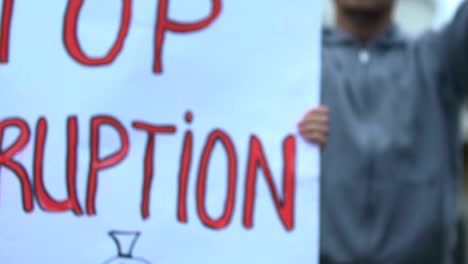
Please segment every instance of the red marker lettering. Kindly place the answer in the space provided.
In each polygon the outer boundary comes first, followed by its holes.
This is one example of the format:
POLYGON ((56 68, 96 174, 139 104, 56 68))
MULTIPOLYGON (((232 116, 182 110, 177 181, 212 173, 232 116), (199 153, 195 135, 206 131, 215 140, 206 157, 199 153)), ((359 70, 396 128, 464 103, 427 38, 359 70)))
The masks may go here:
POLYGON ((108 65, 114 61, 121 51, 123 49, 125 40, 128 34, 131 22, 132 6, 132 0, 122 0, 123 4, 119 33, 115 42, 106 55, 100 58, 92 58, 85 54, 80 44, 78 36, 78 26, 79 16, 85 0, 69 0, 65 17, 64 34, 63 38, 66 49, 72 58, 83 65, 92 66, 108 65))
POLYGON ((9 52, 10 34, 12 17, 14 2, 13 0, 3 0, 3 4, 1 17, 0 24, 1 27, 0 32, 0 63, 8 63, 9 56, 9 52))
POLYGON ((128 134, 124 127, 118 120, 108 116, 99 116, 93 118, 91 122, 91 141, 90 147, 91 157, 89 169, 87 195, 87 199, 86 203, 87 207, 87 211, 89 215, 96 215, 95 201, 98 183, 98 172, 115 166, 124 160, 129 150, 129 139, 128 134), (104 158, 100 160, 99 150, 101 133, 100 135, 100 127, 104 125, 108 125, 115 129, 120 138, 121 144, 120 149, 104 158))
POLYGON ((212 9, 209 16, 199 21, 192 23, 183 23, 172 20, 168 17, 169 9, 169 0, 159 0, 157 20, 155 36, 155 59, 153 72, 158 73, 162 73, 163 69, 162 63, 163 45, 164 47, 165 36, 167 31, 178 33, 191 33, 199 31, 208 27, 217 19, 221 12, 222 6, 222 0, 212 0, 212 9))
POLYGON ((292 136, 288 136, 283 143, 283 157, 284 161, 283 182, 283 199, 281 200, 276 190, 274 180, 265 156, 261 142, 255 135, 251 137, 247 171, 247 177, 245 189, 244 214, 243 223, 246 228, 253 228, 253 215, 256 191, 257 173, 259 166, 263 171, 275 206, 283 224, 287 230, 292 230, 294 226, 295 186, 295 170, 296 148, 295 138, 292 136))
POLYGON ((0 122, 0 148, 3 146, 3 141, 5 133, 8 128, 16 128, 20 130, 19 135, 15 142, 10 145, 10 147, 4 150, 0 149, 0 169, 3 166, 7 168, 11 171, 17 176, 19 180, 21 185, 23 204, 23 208, 25 212, 33 212, 33 201, 32 186, 30 182, 29 177, 25 168, 22 164, 14 160, 14 156, 24 149, 28 142, 30 138, 30 129, 28 125, 24 120, 17 118, 12 118, 0 122))
POLYGON ((34 159, 34 184, 39 205, 46 211, 51 212, 65 212, 69 210, 73 211, 78 216, 83 214, 82 210, 79 203, 76 190, 76 171, 78 134, 77 131, 77 118, 75 117, 69 118, 67 127, 68 133, 67 172, 66 170, 67 178, 67 189, 68 197, 62 201, 58 201, 50 195, 45 185, 43 175, 44 153, 48 129, 47 120, 44 118, 40 118, 37 124, 36 131, 36 135, 34 159))
POLYGON ((151 189, 153 178, 153 162, 154 158, 155 136, 158 134, 173 134, 176 132, 176 128, 173 126, 156 126, 141 122, 134 122, 133 125, 134 128, 148 132, 148 139, 145 156, 144 165, 144 176, 143 193, 143 197, 141 205, 141 210, 143 218, 146 219, 149 217, 149 204, 151 189))
POLYGON ((237 161, 235 148, 233 143, 227 134, 220 130, 215 130, 209 136, 202 154, 198 176, 197 191, 197 205, 198 213, 202 221, 208 228, 219 229, 226 227, 230 223, 234 210, 237 175, 237 161), (217 141, 220 141, 225 149, 228 161, 228 167, 227 171, 228 179, 227 196, 225 203, 223 215, 218 219, 213 219, 207 214, 205 206, 206 192, 206 183, 210 158, 211 158, 211 154, 217 141))

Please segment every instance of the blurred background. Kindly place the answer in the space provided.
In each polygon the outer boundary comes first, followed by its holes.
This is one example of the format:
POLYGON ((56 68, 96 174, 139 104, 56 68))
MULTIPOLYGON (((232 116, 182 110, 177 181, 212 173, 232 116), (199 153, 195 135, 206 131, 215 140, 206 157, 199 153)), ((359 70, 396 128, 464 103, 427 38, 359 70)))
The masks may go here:
MULTIPOLYGON (((445 23, 450 20, 459 4, 463 1, 460 0, 400 0, 396 14, 396 21, 409 33, 414 34, 418 34, 429 28, 437 28, 441 26, 445 23)), ((324 3, 324 23, 333 23, 333 0, 322 0, 324 3)))
MULTIPOLYGON (((396 16, 396 21, 404 31, 411 35, 416 36, 427 30, 436 30, 446 24, 453 17, 458 6, 463 0, 399 0, 396 16)), ((468 235, 468 105, 465 106, 461 114, 461 133, 464 143, 464 161, 465 166, 464 189, 461 205, 463 220, 460 227, 460 233, 461 241, 459 251, 459 263, 468 264, 468 235)), ((333 23, 333 0, 322 0, 324 3, 324 23, 327 24, 333 23)))

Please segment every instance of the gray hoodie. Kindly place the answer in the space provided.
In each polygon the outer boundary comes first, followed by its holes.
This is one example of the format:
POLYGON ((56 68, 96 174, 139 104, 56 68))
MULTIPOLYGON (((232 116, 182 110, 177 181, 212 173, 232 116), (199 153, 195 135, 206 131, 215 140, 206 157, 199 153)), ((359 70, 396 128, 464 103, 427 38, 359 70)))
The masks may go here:
POLYGON ((328 143, 322 155, 321 196, 321 243, 322 263, 371 264, 433 264, 452 263, 451 257, 456 241, 455 228, 458 215, 458 198, 460 194, 462 169, 458 116, 460 105, 468 86, 468 5, 464 2, 453 22, 439 32, 430 32, 415 40, 407 39, 395 25, 366 45, 362 45, 347 34, 335 28, 324 29, 323 37, 322 104, 330 107, 330 134, 328 143))

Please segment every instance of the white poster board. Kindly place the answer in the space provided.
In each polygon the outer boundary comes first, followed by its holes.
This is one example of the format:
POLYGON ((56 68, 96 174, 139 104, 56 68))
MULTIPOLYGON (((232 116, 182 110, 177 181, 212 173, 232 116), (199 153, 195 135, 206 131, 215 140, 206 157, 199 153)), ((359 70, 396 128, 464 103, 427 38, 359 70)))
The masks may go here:
POLYGON ((318 263, 319 167, 317 148, 302 141, 295 128, 304 112, 318 104, 321 12, 320 1, 302 0, 287 2, 280 0, 155 0, 149 1, 119 0, 56 0, 50 1, 2 0, 0 51, 0 252, 0 262, 12 264, 37 263, 57 264, 142 263, 162 264, 213 263, 318 263))

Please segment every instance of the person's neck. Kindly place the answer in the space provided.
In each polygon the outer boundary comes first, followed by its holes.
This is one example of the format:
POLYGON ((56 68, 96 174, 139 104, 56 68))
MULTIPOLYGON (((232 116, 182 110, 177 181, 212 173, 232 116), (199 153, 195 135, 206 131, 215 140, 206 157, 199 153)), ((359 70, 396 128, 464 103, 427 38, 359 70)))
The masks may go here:
POLYGON ((342 30, 350 34, 355 38, 364 44, 366 44, 378 35, 384 31, 391 26, 392 22, 392 10, 390 10, 379 12, 370 12, 350 10, 336 9, 336 25, 342 30))

